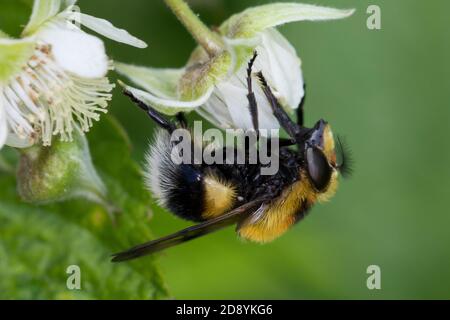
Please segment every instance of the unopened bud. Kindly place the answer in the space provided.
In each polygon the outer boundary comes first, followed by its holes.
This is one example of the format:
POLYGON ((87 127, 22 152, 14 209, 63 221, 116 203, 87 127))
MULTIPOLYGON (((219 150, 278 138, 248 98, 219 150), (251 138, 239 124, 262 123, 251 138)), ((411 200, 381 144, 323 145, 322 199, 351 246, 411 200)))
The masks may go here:
POLYGON ((98 175, 93 165, 90 154, 88 143, 84 135, 76 134, 73 142, 65 142, 59 141, 55 143, 50 147, 34 147, 23 150, 19 164, 18 175, 18 190, 21 197, 26 202, 38 204, 44 204, 62 201, 75 198, 84 198, 101 204, 105 204, 106 194, 106 189, 102 181, 98 175))

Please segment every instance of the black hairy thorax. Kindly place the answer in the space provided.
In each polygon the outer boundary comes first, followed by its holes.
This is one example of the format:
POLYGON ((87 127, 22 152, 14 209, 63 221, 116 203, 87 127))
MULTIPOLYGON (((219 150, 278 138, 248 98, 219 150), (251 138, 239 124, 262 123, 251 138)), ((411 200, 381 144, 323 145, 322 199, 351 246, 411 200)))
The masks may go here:
POLYGON ((296 151, 286 148, 280 148, 278 159, 279 167, 275 174, 269 175, 263 175, 261 169, 272 164, 262 164, 258 159, 257 163, 249 163, 247 156, 244 164, 237 164, 237 160, 232 164, 223 164, 205 165, 204 169, 214 171, 212 172, 225 181, 229 182, 237 189, 238 202, 246 203, 262 196, 275 198, 281 194, 285 188, 300 179, 300 170, 304 162, 303 157, 296 151))

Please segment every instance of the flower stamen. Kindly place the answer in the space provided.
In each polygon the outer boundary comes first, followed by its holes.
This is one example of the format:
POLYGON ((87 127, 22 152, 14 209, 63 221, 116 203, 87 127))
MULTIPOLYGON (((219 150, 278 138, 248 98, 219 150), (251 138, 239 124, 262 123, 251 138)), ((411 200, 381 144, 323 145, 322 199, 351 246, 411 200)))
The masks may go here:
POLYGON ((111 92, 114 87, 106 77, 89 79, 83 78, 65 70, 56 63, 52 53, 52 47, 44 43, 37 43, 34 54, 23 68, 22 72, 0 91, 0 97, 4 103, 10 130, 21 139, 26 140, 31 144, 36 142, 37 137, 40 137, 44 146, 51 145, 52 137, 58 135, 62 141, 72 141, 72 131, 88 132, 94 121, 98 121, 101 113, 106 113, 107 106, 112 97, 111 92))

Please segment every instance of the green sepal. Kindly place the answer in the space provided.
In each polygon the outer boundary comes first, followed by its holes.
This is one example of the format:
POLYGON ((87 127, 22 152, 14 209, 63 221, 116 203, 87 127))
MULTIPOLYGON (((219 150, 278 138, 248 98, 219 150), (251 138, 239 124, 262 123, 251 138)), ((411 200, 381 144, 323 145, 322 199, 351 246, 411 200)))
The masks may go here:
POLYGON ((143 67, 126 64, 118 62, 114 62, 115 71, 131 80, 134 83, 151 93, 167 99, 173 99, 177 98, 177 87, 180 79, 184 72, 184 69, 164 69, 143 67))
POLYGON ((292 22, 301 21, 315 21, 341 19, 353 15, 354 9, 338 9, 298 3, 274 3, 250 8, 229 18, 220 28, 221 35, 231 39, 246 39, 255 37, 259 33, 266 29, 292 22))
POLYGON ((35 146, 22 151, 18 172, 18 190, 21 197, 25 202, 37 204, 43 204, 62 201, 75 198, 86 198, 98 203, 106 203, 106 190, 92 163, 88 143, 84 135, 78 133, 74 135, 74 142, 66 142, 58 141, 53 143, 51 147, 41 147, 35 146))
POLYGON ((0 39, 0 84, 5 85, 9 83, 10 79, 20 72, 27 64, 34 52, 35 42, 31 39, 16 40, 10 39, 0 39))
POLYGON ((58 14, 61 8, 61 0, 35 0, 33 6, 32 14, 28 23, 23 32, 23 36, 27 36, 31 35, 37 31, 39 27, 46 22, 51 18, 58 14))

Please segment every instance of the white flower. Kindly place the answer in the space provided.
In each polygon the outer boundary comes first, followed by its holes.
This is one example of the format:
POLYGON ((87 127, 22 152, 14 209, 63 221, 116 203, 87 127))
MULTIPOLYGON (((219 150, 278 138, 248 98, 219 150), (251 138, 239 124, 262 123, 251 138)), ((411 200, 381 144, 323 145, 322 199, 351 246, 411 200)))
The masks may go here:
MULTIPOLYGON (((312 21, 340 19, 350 16, 355 10, 343 10, 296 3, 275 3, 248 9, 231 17, 219 28, 224 50, 213 55, 202 47, 198 47, 193 53, 186 67, 181 69, 157 69, 133 66, 122 64, 116 64, 117 71, 130 79, 145 91, 128 86, 124 86, 137 97, 162 112, 171 115, 181 111, 196 111, 216 125, 225 128, 231 127, 247 129, 253 128, 248 106, 246 72, 247 64, 256 50, 258 54, 253 71, 262 71, 273 91, 287 112, 291 112, 298 107, 304 95, 301 61, 292 45, 274 28, 279 25, 291 22, 308 20, 312 21)), ((254 90, 258 106, 260 128, 269 129, 278 129, 279 125, 265 96, 255 80, 254 90)))
MULTIPOLYGON (((260 43, 255 49, 258 55, 253 67, 254 71, 262 71, 277 97, 284 107, 288 110, 297 108, 304 95, 303 80, 300 61, 293 46, 275 29, 271 28, 264 31, 260 36, 260 43)), ((248 108, 247 91, 247 64, 243 64, 238 71, 216 84, 214 92, 206 104, 197 110, 204 118, 221 127, 234 127, 246 129, 251 129, 253 126, 248 108)), ((268 101, 260 86, 254 84, 253 88, 258 106, 259 123, 261 128, 270 129, 277 129, 279 125, 272 112, 268 101)), ((253 79, 256 84, 258 79, 253 79)))
POLYGON ((39 141, 44 145, 51 145, 53 136, 58 135, 63 141, 72 141, 73 130, 87 131, 106 109, 113 87, 106 76, 112 65, 106 54, 103 42, 99 39, 82 31, 72 20, 77 20, 87 27, 114 40, 141 48, 147 45, 123 30, 114 27, 107 21, 79 13, 74 5, 75 1, 47 0, 35 0, 31 18, 24 30, 22 39, 0 38, 0 149, 5 143, 11 146, 21 148, 30 146, 39 141))

